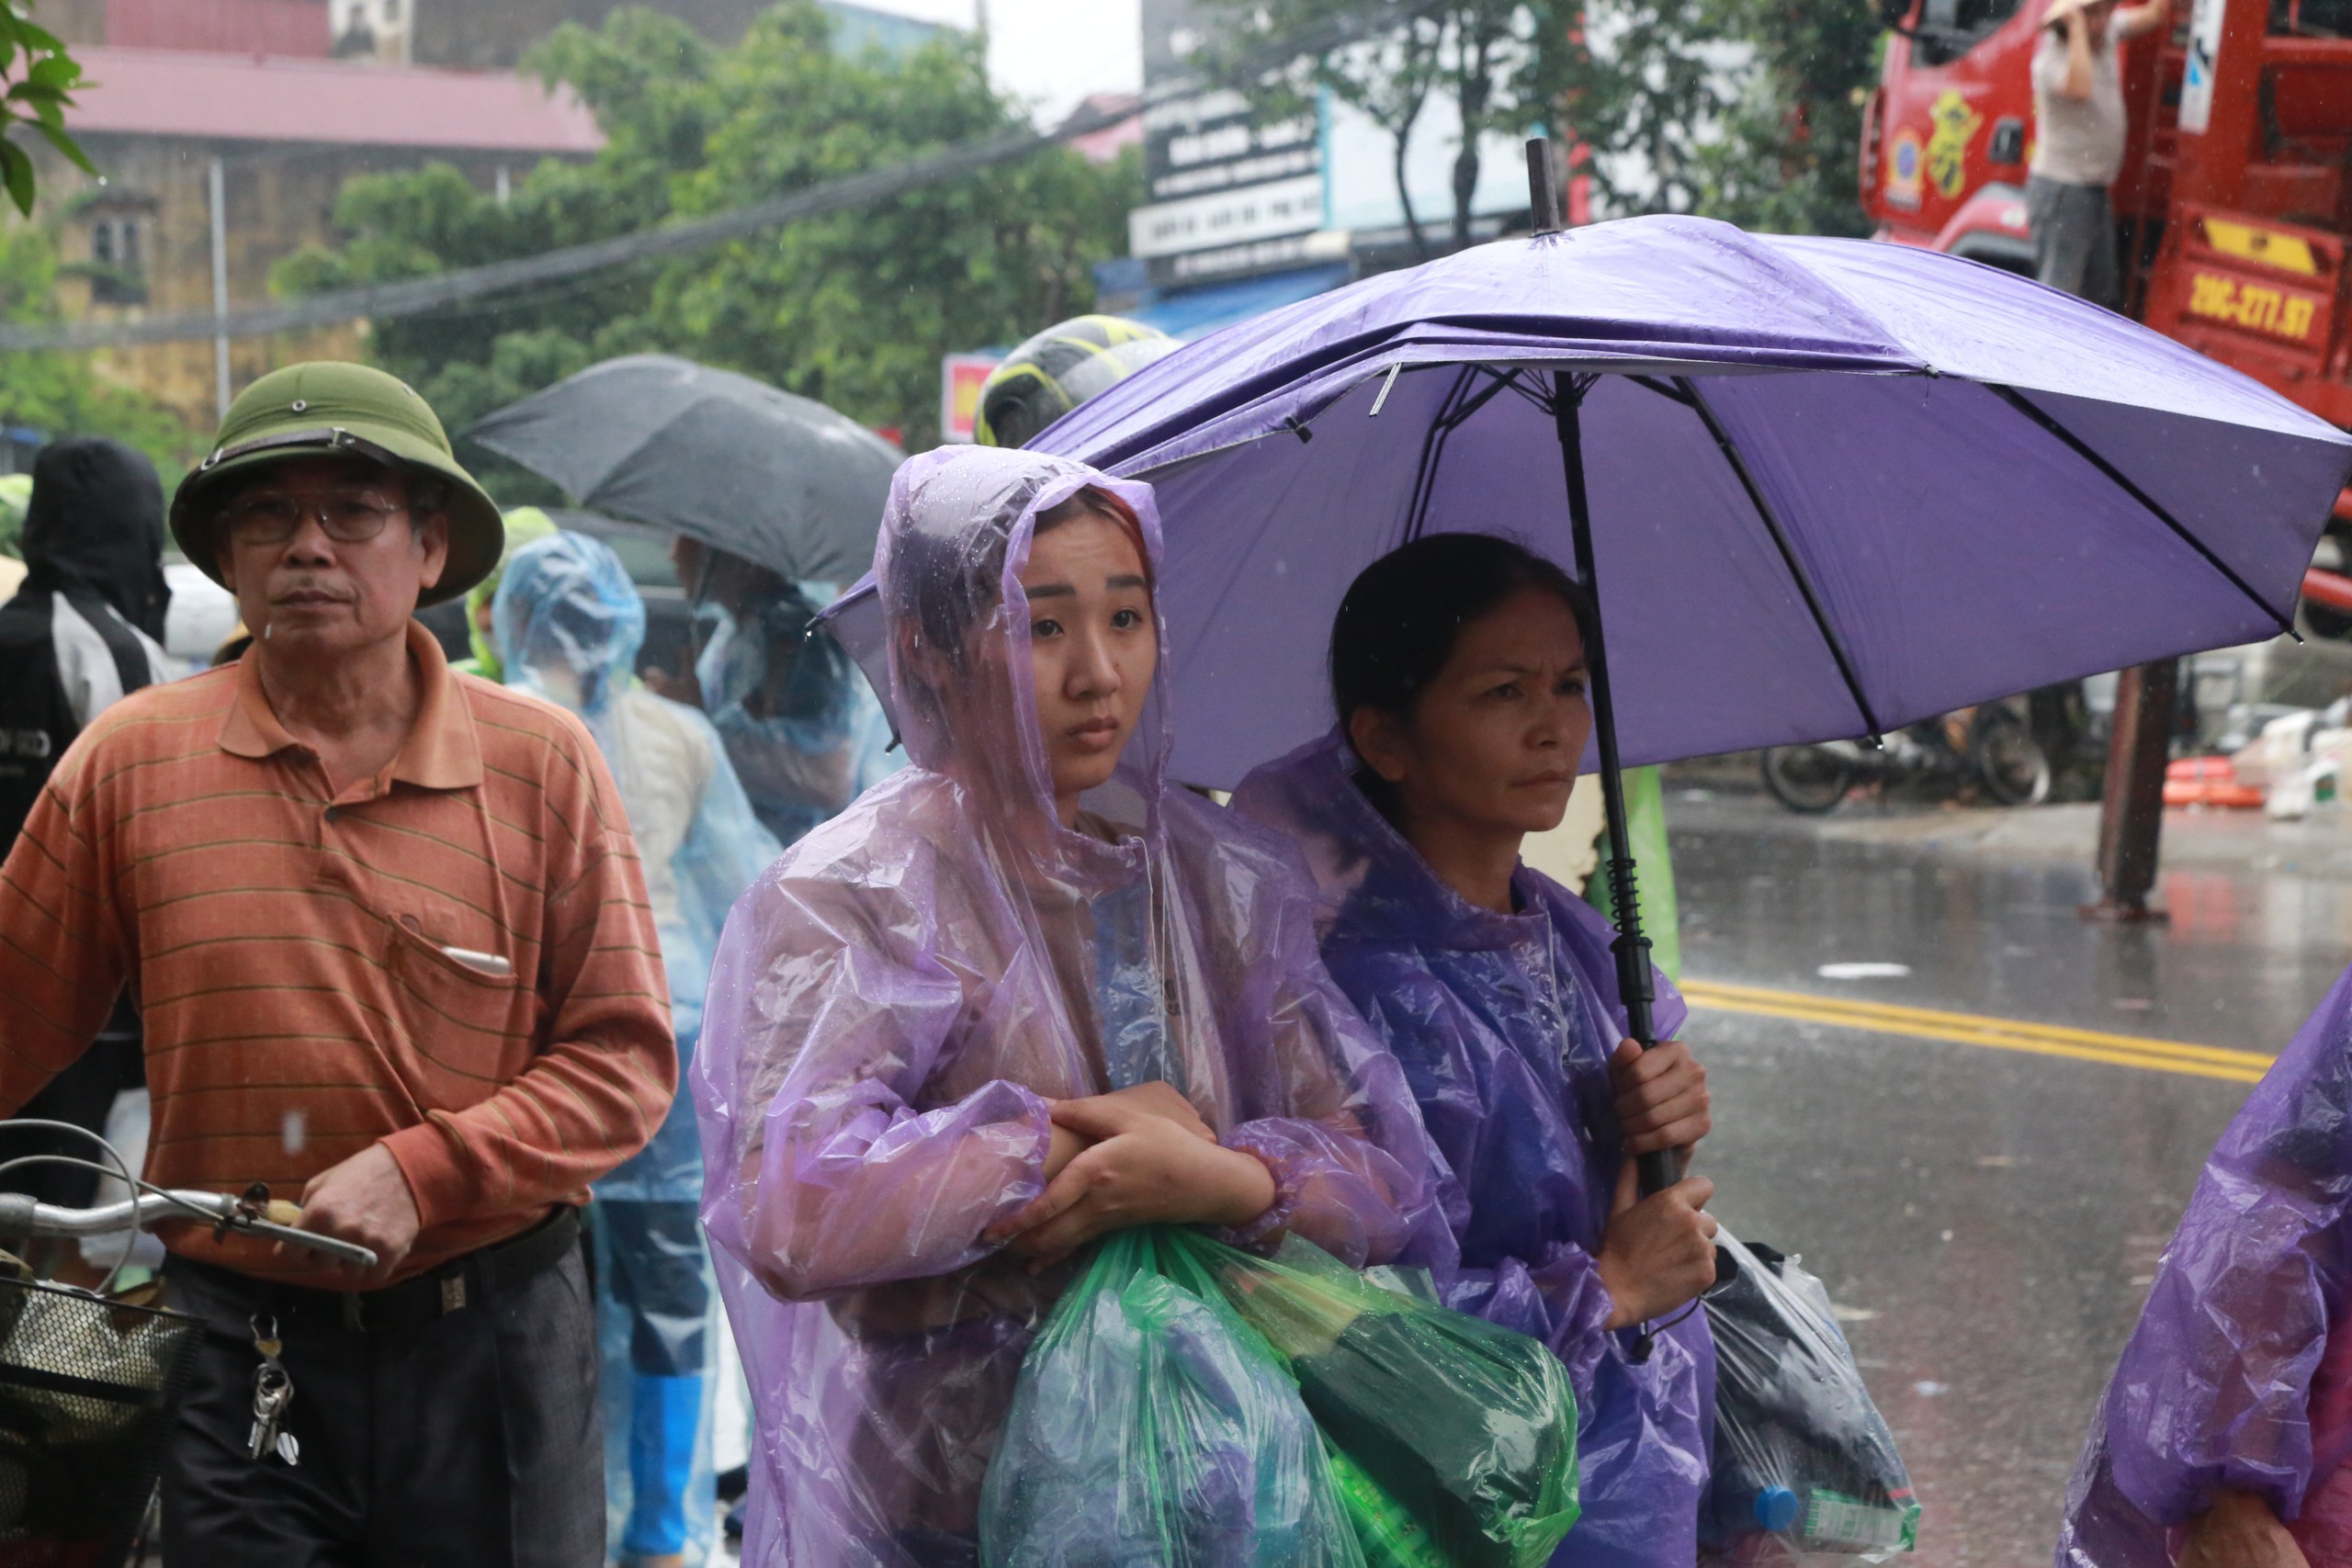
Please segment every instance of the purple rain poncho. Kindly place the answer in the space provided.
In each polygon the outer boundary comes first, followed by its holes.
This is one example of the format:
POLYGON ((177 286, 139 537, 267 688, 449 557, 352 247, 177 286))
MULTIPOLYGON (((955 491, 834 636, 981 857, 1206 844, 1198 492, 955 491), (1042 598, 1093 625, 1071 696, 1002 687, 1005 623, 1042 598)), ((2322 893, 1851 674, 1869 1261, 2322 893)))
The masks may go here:
MULTIPOLYGON (((1441 1198, 1461 1253, 1459 1276, 1443 1289, 1447 1303, 1546 1342, 1568 1367, 1578 1402, 1582 1516, 1553 1559, 1556 1565, 1690 1568, 1713 1427, 1713 1350, 1703 1311, 1663 1332, 1646 1365, 1629 1359, 1630 1336, 1605 1329, 1613 1303, 1594 1265, 1622 1163, 1608 1059, 1627 1028, 1617 998, 1611 928, 1589 904, 1522 864, 1512 884, 1524 913, 1508 917, 1475 907, 1450 889, 1353 784, 1354 755, 1337 731, 1249 775, 1232 807, 1301 839, 1324 896, 1322 953, 1333 976, 1400 1060, 1442 1159, 1441 1198)), ((1688 1010, 1662 975, 1655 1019, 1661 1038, 1671 1038, 1688 1010)))
POLYGON ((2352 971, 2347 971, 2264 1077, 2216 1145, 2161 1264, 2140 1320, 2121 1356, 2070 1486, 2056 1562, 2064 1568, 2169 1568, 2184 1540, 2186 1528, 2224 1487, 2261 1495, 2298 1538, 2314 1568, 2352 1565, 2352 1504, 2345 1465, 2352 1456, 2352 1347, 2344 1320, 2352 1277, 2352 1235, 2346 1223, 2352 1194, 2352 971))
POLYGON ((720 942, 694 1077, 708 1178, 704 1213, 756 1410, 744 1562, 759 1568, 973 1563, 980 1485, 1034 1328, 1087 1255, 1039 1278, 978 1237, 1038 1195, 1051 1134, 1046 1102, 1163 1078, 1182 1090, 1225 1144, 1263 1158, 1275 1177, 1275 1205, 1231 1241, 1267 1247, 1294 1232, 1351 1263, 1448 1260, 1429 1146, 1400 1070, 1331 982, 1316 951, 1313 897, 1288 844, 1165 781, 1166 704, 1156 684, 1114 783, 1087 796, 1086 832, 1057 822, 1031 691, 1027 607, 1017 582, 1037 514, 1091 484, 1135 510, 1156 573, 1160 542, 1150 488, 1037 454, 966 447, 911 457, 895 477, 876 554, 895 703, 913 766, 876 786, 792 849, 736 906, 720 942))

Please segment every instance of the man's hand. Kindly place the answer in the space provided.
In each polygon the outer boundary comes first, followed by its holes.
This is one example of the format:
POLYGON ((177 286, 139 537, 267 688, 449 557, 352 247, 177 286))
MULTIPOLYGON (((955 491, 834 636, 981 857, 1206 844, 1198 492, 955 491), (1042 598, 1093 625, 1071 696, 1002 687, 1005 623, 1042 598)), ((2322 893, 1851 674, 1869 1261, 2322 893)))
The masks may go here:
POLYGON ((1712 1129, 1711 1109, 1703 1070, 1681 1041, 1667 1042, 1646 1052, 1631 1040, 1622 1042, 1609 1064, 1615 1093, 1615 1108, 1627 1153, 1634 1155, 1693 1145, 1712 1129))
MULTIPOLYGON (((303 1189, 300 1229, 334 1236, 373 1249, 379 1262, 373 1271, 310 1253, 349 1277, 351 1290, 373 1289, 387 1282, 413 1247, 422 1224, 414 1198, 394 1156, 379 1142, 312 1178, 303 1189)), ((302 1250, 281 1241, 274 1249, 278 1255, 302 1250)))
POLYGON ((2217 1493, 2211 1507, 2191 1526, 2177 1568, 2309 1568, 2308 1559, 2263 1499, 2252 1494, 2225 1490, 2217 1493))
POLYGON ((1702 1209, 1714 1189, 1706 1178, 1690 1178, 1645 1199, 1639 1199, 1634 1162, 1628 1159, 1621 1169, 1615 1210, 1605 1230, 1596 1267, 1615 1304, 1607 1326, 1613 1330, 1662 1316, 1692 1301, 1715 1282, 1714 1239, 1718 1223, 1702 1209))
POLYGON ((1012 1219, 984 1234, 984 1241, 1004 1243, 1033 1260, 1033 1270, 1049 1267, 1108 1231, 1152 1223, 1247 1224, 1272 1205, 1277 1196, 1272 1174, 1257 1157, 1218 1145, 1196 1115, 1171 1115, 1182 1099, 1166 1087, 1148 1085, 1115 1094, 1054 1103, 1055 1125, 1093 1142, 1052 1179, 1045 1192, 1012 1219))

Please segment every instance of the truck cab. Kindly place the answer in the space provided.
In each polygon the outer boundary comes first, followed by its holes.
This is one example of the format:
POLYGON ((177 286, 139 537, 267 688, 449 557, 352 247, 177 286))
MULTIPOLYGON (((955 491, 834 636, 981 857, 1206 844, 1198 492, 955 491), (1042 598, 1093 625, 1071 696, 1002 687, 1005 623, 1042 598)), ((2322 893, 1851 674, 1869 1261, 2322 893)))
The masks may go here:
MULTIPOLYGON (((2352 0, 2176 0, 2172 28, 2126 44, 2121 72, 2132 131, 2125 164, 2113 188, 2129 311, 2154 328, 2244 371, 2338 425, 2352 426, 2352 311, 2347 311, 2346 241, 2352 234, 2352 0)), ((1884 0, 1891 27, 1881 79, 1866 111, 1859 172, 1861 200, 1883 241, 1935 248, 2030 274, 2033 258, 2023 196, 2034 135, 2030 65, 2045 0, 1884 0)))

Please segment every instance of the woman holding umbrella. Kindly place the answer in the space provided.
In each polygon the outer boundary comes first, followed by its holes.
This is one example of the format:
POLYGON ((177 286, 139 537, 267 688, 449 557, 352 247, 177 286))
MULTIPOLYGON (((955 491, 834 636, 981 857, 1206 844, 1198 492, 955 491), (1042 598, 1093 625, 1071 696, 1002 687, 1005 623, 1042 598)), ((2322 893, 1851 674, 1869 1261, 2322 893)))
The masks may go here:
POLYGON ((1708 1180, 1691 1178, 1636 1201, 1633 1156, 1692 1145, 1711 1125, 1703 1072, 1671 1035, 1683 1010, 1661 976, 1657 1025, 1669 1043, 1645 1054, 1628 1040, 1603 919, 1518 858, 1521 838, 1560 823, 1592 722, 1585 694, 1585 596, 1559 568, 1509 540, 1441 533, 1391 552, 1354 580, 1331 630, 1330 670, 1339 728, 1244 780, 1233 804, 1306 843, 1325 899, 1324 956, 1335 978, 1398 1056, 1444 1162, 1443 1200, 1464 1262, 1448 1303, 1548 1343, 1567 1365, 1577 1392, 1583 1514, 1555 1561, 1572 1565, 1682 1565, 1693 1561, 1713 1421, 1713 1351, 1695 1299, 1715 1278, 1708 1180))
POLYGON ((911 458, 895 478, 876 561, 895 710, 913 763, 805 838, 735 907, 719 946, 694 1075, 708 1179, 704 1213, 758 1414, 744 1562, 922 1568, 976 1563, 980 1484, 1035 1327, 1071 1276, 1062 1262, 1095 1235, 1152 1221, 1216 1224, 1245 1247, 1300 1235, 1354 1265, 1442 1253, 1427 1143, 1400 1074, 1333 986, 1315 951, 1310 904, 1284 845, 1168 783, 1152 491, 1035 453, 967 447, 911 458))

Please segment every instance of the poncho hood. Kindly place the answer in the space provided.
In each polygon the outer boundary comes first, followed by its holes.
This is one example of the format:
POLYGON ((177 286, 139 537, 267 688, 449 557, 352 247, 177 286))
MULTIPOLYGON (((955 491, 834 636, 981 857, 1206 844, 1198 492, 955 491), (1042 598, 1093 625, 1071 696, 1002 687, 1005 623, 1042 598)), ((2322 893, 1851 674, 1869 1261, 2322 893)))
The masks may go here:
POLYGON ((117 441, 92 435, 62 438, 43 447, 35 459, 32 490, 19 544, 29 590, 96 592, 130 624, 161 643, 170 593, 162 570, 164 505, 160 481, 153 464, 141 453, 117 441))
POLYGON ((503 567, 492 604, 498 661, 509 682, 593 718, 604 714, 634 679, 634 662, 647 633, 643 601, 616 555, 603 542, 577 533, 560 532, 523 546, 503 567), (560 692, 549 684, 549 676, 566 671, 575 689, 560 692))
MULTIPOLYGON (((1030 662, 1028 603, 1020 585, 1040 516, 1089 487, 1115 496, 1134 513, 1141 528, 1148 571, 1157 581, 1161 560, 1160 525, 1149 486, 1109 478, 1076 461, 1017 450, 940 448, 907 460, 894 476, 877 546, 875 572, 888 647, 891 705, 911 761, 970 788, 1041 871, 1089 882, 1139 871, 1144 842, 1158 841, 1170 735, 1164 682, 1156 680, 1113 784, 1091 794, 1083 805, 1134 836, 1115 845, 1060 825, 1037 716, 1030 662)), ((1169 665, 1165 625, 1154 608, 1162 671, 1169 665)))

